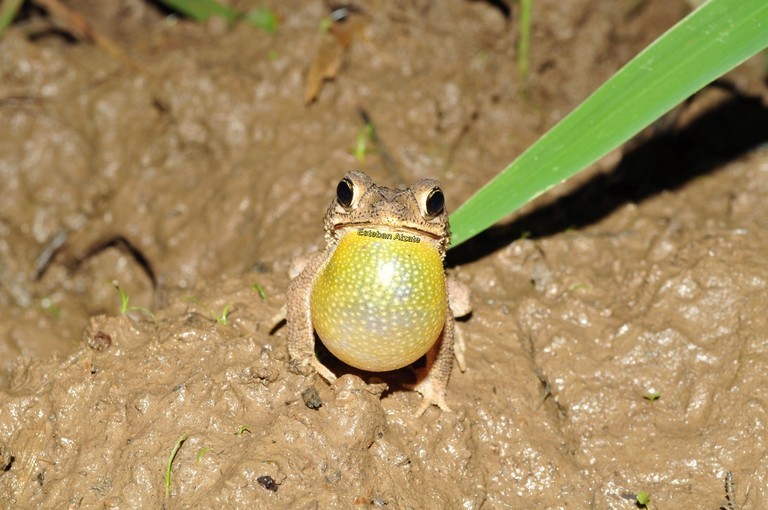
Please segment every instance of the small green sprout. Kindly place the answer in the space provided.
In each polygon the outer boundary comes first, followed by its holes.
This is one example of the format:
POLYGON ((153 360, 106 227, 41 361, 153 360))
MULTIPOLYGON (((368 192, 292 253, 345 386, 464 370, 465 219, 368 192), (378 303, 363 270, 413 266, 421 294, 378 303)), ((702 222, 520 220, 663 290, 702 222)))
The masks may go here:
POLYGON ((654 402, 660 398, 660 392, 654 390, 650 390, 648 394, 644 395, 643 398, 644 398, 650 402, 654 402))
POLYGON ((320 21, 319 25, 319 29, 321 33, 325 33, 329 31, 332 24, 333 24, 333 20, 328 16, 324 16, 320 21))
POLYGON ((236 432, 236 435, 241 436, 245 432, 252 433, 250 426, 245 424, 240 426, 239 426, 236 432))
POLYGON ((189 432, 183 432, 179 437, 169 457, 167 465, 165 480, 165 497, 168 498, 170 490, 171 474, 171 469, 173 461, 182 444, 185 442, 189 435, 189 432))
POLYGON ((200 463, 201 458, 211 449, 208 447, 201 447, 196 456, 196 463, 200 463))
POLYGON ((361 164, 365 163, 367 148, 366 141, 364 133, 360 131, 357 136, 357 143, 353 149, 353 153, 357 161, 361 164))
POLYGON ((638 492, 636 499, 638 506, 645 508, 650 508, 650 502, 651 498, 651 494, 643 491, 638 492))
POLYGON ((258 283, 254 283, 251 288, 251 290, 257 292, 263 301, 267 301, 267 298, 266 293, 262 285, 258 283))
POLYGON ((186 299, 189 301, 202 307, 208 312, 212 319, 216 320, 220 324, 225 326, 228 325, 228 316, 231 310, 234 305, 231 303, 225 305, 221 312, 222 313, 217 314, 208 306, 204 303, 198 299, 192 296, 188 296, 186 299))
POLYGON ((157 320, 155 315, 145 307, 135 306, 129 306, 129 297, 116 281, 112 281, 111 284, 117 291, 119 294, 121 302, 120 312, 122 316, 132 311, 142 312, 149 316, 153 321, 157 320))
POLYGON ((123 314, 127 313, 128 309, 129 298, 125 292, 122 289, 116 282, 112 282, 112 284, 118 292, 121 300, 121 304, 120 313, 123 314))
POLYGON ((221 313, 216 319, 219 323, 223 325, 227 325, 227 319, 229 312, 232 307, 232 303, 225 305, 225 307, 223 308, 221 313))
POLYGON ((358 132, 356 144, 350 151, 361 165, 365 164, 366 157, 369 152, 374 152, 369 147, 368 142, 375 143, 375 130, 373 124, 369 122, 367 122, 364 127, 358 132))

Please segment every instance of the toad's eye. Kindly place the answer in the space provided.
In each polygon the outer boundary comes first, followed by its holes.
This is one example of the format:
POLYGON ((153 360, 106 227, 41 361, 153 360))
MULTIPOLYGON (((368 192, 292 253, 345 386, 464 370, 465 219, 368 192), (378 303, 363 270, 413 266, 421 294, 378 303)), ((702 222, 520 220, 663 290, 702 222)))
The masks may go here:
POLYGON ((350 207, 354 196, 353 185, 350 179, 346 178, 346 177, 339 182, 336 190, 338 202, 344 207, 346 208, 350 207))
POLYGON ((440 188, 435 187, 431 190, 426 199, 425 206, 426 213, 430 217, 434 217, 442 213, 444 209, 445 201, 443 193, 440 188))

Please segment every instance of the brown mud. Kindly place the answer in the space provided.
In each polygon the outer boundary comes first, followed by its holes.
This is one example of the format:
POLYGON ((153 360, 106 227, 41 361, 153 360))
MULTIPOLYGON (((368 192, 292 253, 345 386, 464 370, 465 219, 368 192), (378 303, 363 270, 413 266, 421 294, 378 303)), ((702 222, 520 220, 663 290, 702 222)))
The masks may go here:
POLYGON ((334 51, 337 77, 321 86, 313 103, 305 106, 307 69, 328 36, 318 28, 328 9, 323 2, 232 2, 238 9, 271 6, 282 18, 276 34, 214 21, 202 25, 176 18, 145 1, 97 2, 74 0, 65 3, 123 48, 133 65, 71 35, 62 25, 30 5, 0 43, 0 498, 6 508, 634 508, 637 491, 650 492, 654 508, 717 508, 726 504, 725 473, 733 473, 735 502, 743 509, 768 508, 768 112, 762 60, 755 58, 706 89, 590 170, 448 255, 450 265, 473 292, 474 314, 461 325, 468 339, 467 372, 454 371, 447 398, 453 413, 434 408, 414 419, 420 396, 404 389, 412 371, 376 376, 349 373, 332 385, 288 372, 284 329, 271 333, 271 319, 283 304, 290 259, 323 246, 322 217, 341 174, 361 167, 379 183, 395 187, 428 176, 440 179, 452 210, 688 10, 685 1, 535 1, 530 76, 524 84, 516 68, 517 7, 498 2, 360 2, 349 48, 334 51), (352 153, 366 118, 374 122, 379 142, 360 162, 352 153), (164 482, 170 453, 182 434, 187 434, 172 464, 168 496, 164 482), (125 314, 112 280, 130 297, 125 314))

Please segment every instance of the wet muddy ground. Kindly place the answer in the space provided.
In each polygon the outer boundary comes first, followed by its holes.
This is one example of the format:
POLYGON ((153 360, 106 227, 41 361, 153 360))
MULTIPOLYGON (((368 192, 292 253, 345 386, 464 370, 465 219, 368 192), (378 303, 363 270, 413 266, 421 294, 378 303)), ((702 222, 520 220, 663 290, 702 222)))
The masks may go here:
MULTIPOLYGON (((450 267, 473 291, 474 314, 460 325, 468 337, 467 372, 455 369, 449 385, 450 414, 434 407, 415 419, 420 396, 404 388, 414 378, 410 369, 376 377, 331 364, 342 377, 333 385, 288 371, 284 329, 272 330, 271 320, 284 303, 290 259, 323 247, 322 218, 340 176, 359 167, 392 188, 426 176, 439 178, 453 210, 644 46, 689 11, 685 1, 535 1, 529 78, 524 82, 516 68, 517 7, 498 2, 361 2, 345 32, 353 43, 345 49, 319 27, 329 8, 322 2, 259 2, 280 14, 280 30, 270 34, 245 25, 194 24, 140 0, 103 3, 66 2, 126 52, 123 58, 76 38, 42 11, 29 7, 0 43, 0 493, 6 508, 634 508, 638 491, 650 492, 654 508, 717 508, 726 504, 725 473, 732 472, 735 503, 744 510, 768 507, 768 146, 768 112, 763 60, 753 58, 582 175, 551 192, 507 221, 449 253, 450 267), (338 66, 336 78, 319 86, 314 102, 306 104, 308 69, 329 51, 323 71, 338 66), (368 119, 375 125, 379 143, 356 156, 354 149, 368 119), (168 490, 164 484, 169 455, 181 437, 168 490), (123 314, 115 281, 130 299, 123 314), (387 382, 386 393, 364 382, 387 382)), ((255 5, 244 1, 231 3, 244 11, 255 5)))

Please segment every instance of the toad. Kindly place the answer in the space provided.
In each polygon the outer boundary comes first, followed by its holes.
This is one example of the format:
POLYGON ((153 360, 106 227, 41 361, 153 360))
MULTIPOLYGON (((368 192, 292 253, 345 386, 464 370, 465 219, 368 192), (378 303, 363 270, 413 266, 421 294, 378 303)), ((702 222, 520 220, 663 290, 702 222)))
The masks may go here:
POLYGON ((435 179, 421 179, 404 191, 378 186, 364 173, 352 171, 346 174, 339 184, 324 220, 327 248, 322 252, 313 254, 293 267, 287 298, 288 349, 293 369, 305 374, 312 369, 329 382, 333 382, 337 376, 318 360, 314 353, 315 331, 330 352, 348 365, 370 372, 390 371, 407 366, 427 353, 427 375, 412 388, 423 396, 418 415, 434 404, 446 411, 450 410, 444 398, 455 355, 461 371, 465 370, 463 341, 454 319, 471 312, 468 289, 455 278, 446 275, 443 263, 450 235, 444 195, 435 179))

